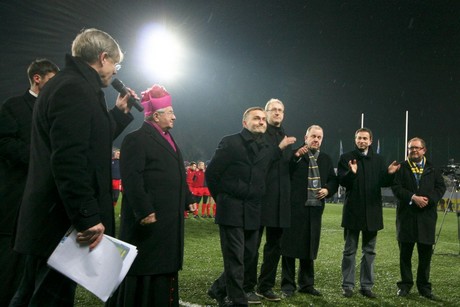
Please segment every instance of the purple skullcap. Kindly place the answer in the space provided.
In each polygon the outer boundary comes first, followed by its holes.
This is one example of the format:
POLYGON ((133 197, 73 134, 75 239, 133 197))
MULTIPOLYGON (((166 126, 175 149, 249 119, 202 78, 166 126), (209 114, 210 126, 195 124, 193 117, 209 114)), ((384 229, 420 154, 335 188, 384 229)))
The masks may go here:
POLYGON ((172 106, 171 97, 164 87, 155 83, 152 87, 141 93, 142 97, 141 102, 144 108, 144 113, 145 117, 152 115, 156 111, 167 107, 172 106))

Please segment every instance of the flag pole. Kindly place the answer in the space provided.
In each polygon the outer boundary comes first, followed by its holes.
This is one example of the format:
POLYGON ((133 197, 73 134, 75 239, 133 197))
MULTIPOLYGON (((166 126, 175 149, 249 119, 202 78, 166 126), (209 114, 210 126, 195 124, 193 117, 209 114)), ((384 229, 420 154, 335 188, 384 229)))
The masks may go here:
POLYGON ((407 150, 408 134, 408 112, 406 109, 406 114, 405 131, 405 141, 403 149, 404 147, 404 156, 406 161, 407 159, 407 150))

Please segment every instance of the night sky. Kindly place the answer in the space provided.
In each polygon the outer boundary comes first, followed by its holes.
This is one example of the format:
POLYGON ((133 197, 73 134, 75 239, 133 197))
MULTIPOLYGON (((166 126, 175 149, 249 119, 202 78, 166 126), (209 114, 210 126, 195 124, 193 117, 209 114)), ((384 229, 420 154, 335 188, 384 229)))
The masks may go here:
MULTIPOLYGON (((252 106, 263 106, 271 98, 281 98, 286 108, 284 125, 288 134, 297 137, 300 146, 307 126, 318 124, 324 128, 325 136, 322 149, 337 162, 341 140, 345 151, 353 150, 354 131, 361 126, 361 114, 364 113, 364 125, 374 131, 374 150, 379 139, 381 152, 387 160, 404 160, 405 112, 409 111, 409 137, 420 136, 428 142, 428 156, 438 165, 446 165, 451 158, 460 163, 459 124, 460 105, 460 1, 250 1, 201 1, 116 1, 100 0, 96 1, 2 1, 0 5, 0 64, 2 73, 0 91, 5 98, 23 93, 28 86, 26 67, 36 57, 47 57, 63 68, 65 53, 70 53, 71 42, 81 29, 93 27, 106 31, 117 40, 125 53, 122 70, 116 76, 139 94, 154 83, 162 83, 171 94, 177 119, 172 133, 183 152, 186 160, 209 160, 222 136, 241 131, 241 117, 245 109, 252 106), (140 38, 141 30, 148 24, 163 25, 181 37, 187 52, 179 78, 169 81, 145 72, 141 63, 144 44, 140 38)), ((133 109, 135 120, 125 132, 137 129, 143 120, 142 114, 133 109)), ((114 104, 116 93, 111 87, 105 90, 109 107, 114 104)), ((116 147, 121 145, 122 136, 115 140, 116 147)))

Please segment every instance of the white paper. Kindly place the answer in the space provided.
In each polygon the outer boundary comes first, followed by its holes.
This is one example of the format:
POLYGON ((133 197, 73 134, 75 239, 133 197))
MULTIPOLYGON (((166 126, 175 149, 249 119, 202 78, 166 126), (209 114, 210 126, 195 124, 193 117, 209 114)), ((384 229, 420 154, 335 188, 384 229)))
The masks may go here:
POLYGON ((114 292, 126 275, 137 254, 137 250, 136 246, 130 244, 109 236, 105 235, 97 247, 90 252, 88 246, 81 246, 76 241, 77 231, 74 229, 66 234, 56 248, 48 260, 48 265, 74 281, 88 290, 105 302, 114 292))

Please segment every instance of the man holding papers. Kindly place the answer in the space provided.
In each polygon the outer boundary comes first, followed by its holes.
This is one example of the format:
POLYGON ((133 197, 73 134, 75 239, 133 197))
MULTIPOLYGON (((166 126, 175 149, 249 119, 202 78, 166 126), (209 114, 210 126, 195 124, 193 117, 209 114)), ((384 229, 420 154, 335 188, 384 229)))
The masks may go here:
POLYGON ((138 254, 125 279, 120 286, 118 293, 112 298, 110 304, 118 306, 179 306, 178 279, 178 271, 182 268, 184 243, 184 210, 196 211, 196 205, 188 188, 183 160, 180 150, 169 132, 173 127, 176 118, 173 110, 169 93, 161 85, 154 85, 142 94, 142 102, 145 114, 145 121, 139 129, 127 135, 122 143, 120 165, 124 191, 122 202, 120 239, 138 247, 138 254))
POLYGON ((128 96, 118 97, 114 108, 108 111, 102 88, 109 85, 123 57, 119 44, 108 34, 96 29, 86 29, 77 35, 72 45, 72 56, 67 54, 65 68, 59 72, 44 86, 34 106, 31 141, 30 161, 28 178, 20 209, 14 249, 19 252, 35 257, 37 262, 36 269, 24 274, 33 274, 35 281, 31 286, 33 295, 28 306, 73 306, 76 283, 47 266, 47 260, 71 225, 77 229, 76 242, 92 249, 101 241, 104 233, 114 234, 114 216, 111 193, 111 160, 112 142, 133 119, 128 106, 128 96))

